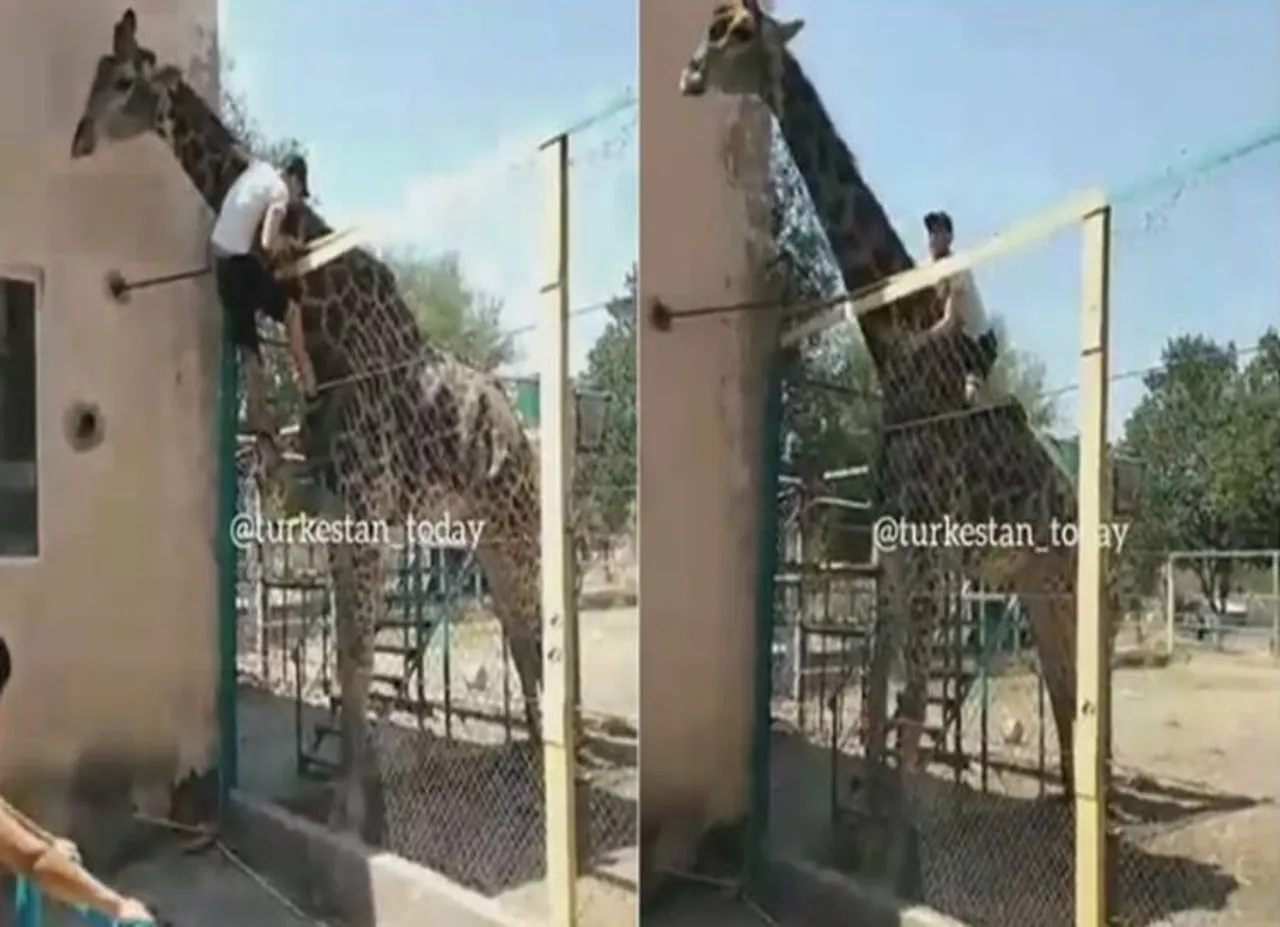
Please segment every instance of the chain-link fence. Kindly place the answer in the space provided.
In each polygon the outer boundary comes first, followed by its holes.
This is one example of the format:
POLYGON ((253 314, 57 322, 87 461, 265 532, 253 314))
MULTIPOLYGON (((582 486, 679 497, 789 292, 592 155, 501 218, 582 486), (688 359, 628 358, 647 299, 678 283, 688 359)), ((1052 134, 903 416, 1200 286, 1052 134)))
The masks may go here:
MULTIPOLYGON (((1188 295, 1208 287, 1199 274, 1213 227, 1249 228, 1272 248, 1278 229, 1242 213, 1254 190, 1275 190, 1275 133, 1233 145, 1177 173, 1111 195, 1112 380, 1104 523, 1097 538, 1079 537, 1078 337, 1082 300, 1080 242, 1069 222, 1041 215, 1039 234, 1019 225, 1005 240, 1028 240, 1004 260, 859 316, 859 325, 822 329, 820 301, 875 281, 852 246, 833 254, 799 184, 808 164, 784 160, 779 175, 782 262, 793 331, 813 331, 784 362, 781 475, 771 503, 779 507, 773 632, 773 719, 770 821, 772 842, 837 868, 889 883, 895 891, 971 924, 1072 924, 1077 854, 1073 741, 1077 702, 1077 626, 1077 548, 1093 542, 1107 550, 1103 645, 1110 647, 1112 715, 1102 726, 1108 747, 1107 904, 1113 923, 1261 923, 1276 917, 1280 895, 1261 873, 1275 870, 1274 764, 1268 732, 1276 731, 1274 633, 1273 553, 1280 518, 1277 342, 1262 313, 1151 349, 1150 340, 1173 332, 1135 321, 1155 308, 1190 326, 1188 295), (948 297, 975 285, 994 321, 990 332, 917 335, 948 297), (1237 556, 1189 551, 1196 532, 1250 549, 1237 556), (1201 585, 1205 601, 1191 606, 1183 586, 1190 576, 1201 585), (1030 300, 1037 307, 1035 332, 1017 314, 1030 300), (1160 575, 1174 557, 1166 607, 1160 575), (1142 248, 1181 253, 1146 262, 1142 248), (1168 278, 1181 268, 1189 275, 1182 288, 1168 278), (1173 232, 1185 208, 1185 237, 1173 232)), ((1275 301, 1275 264, 1253 246, 1228 259, 1245 292, 1275 301)), ((913 263, 891 229, 879 227, 886 244, 874 257, 880 274, 906 270, 913 263)), ((966 229, 955 251, 983 237, 966 229)))
MULTIPOLYGON (((392 239, 376 251, 352 251, 304 282, 302 304, 307 346, 320 385, 313 400, 300 396, 283 334, 274 333, 264 351, 269 404, 276 414, 274 447, 247 433, 240 438, 239 570, 237 599, 239 787, 431 868, 533 920, 546 917, 546 809, 539 694, 542 688, 539 391, 540 253, 545 247, 545 179, 532 153, 488 168, 482 182, 503 242, 462 241, 458 255, 435 258, 395 248, 396 221, 379 223, 392 239)), ((634 524, 634 204, 615 214, 620 189, 633 189, 634 102, 628 96, 573 132, 572 198, 582 247, 568 270, 574 294, 574 494, 571 504, 580 623, 581 693, 577 819, 581 923, 635 916, 636 655, 634 524), (603 222, 627 234, 601 235, 603 222)))
POLYGON ((1113 249, 1113 437, 1142 468, 1135 510, 1115 516, 1128 535, 1114 557, 1110 815, 1112 839, 1111 908, 1117 923, 1261 924, 1280 919, 1277 783, 1274 771, 1280 761, 1280 677, 1272 648, 1277 619, 1276 547, 1280 547, 1280 356, 1276 310, 1280 279, 1274 255, 1280 244, 1280 214, 1251 210, 1250 203, 1280 194, 1280 147, 1273 132, 1210 152, 1164 182, 1116 198, 1113 249), (1229 242, 1216 236, 1214 229, 1232 229, 1229 242))

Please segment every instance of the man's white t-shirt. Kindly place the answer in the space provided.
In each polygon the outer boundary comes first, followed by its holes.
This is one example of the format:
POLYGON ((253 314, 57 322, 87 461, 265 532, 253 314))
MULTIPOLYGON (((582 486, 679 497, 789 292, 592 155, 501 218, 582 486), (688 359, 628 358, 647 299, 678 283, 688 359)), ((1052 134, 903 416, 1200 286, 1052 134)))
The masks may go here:
POLYGON ((217 252, 227 255, 245 254, 251 251, 259 225, 268 208, 273 205, 286 206, 289 199, 289 190, 285 181, 271 164, 256 160, 232 184, 226 195, 211 234, 211 243, 217 252))
POLYGON ((963 332, 973 338, 977 338, 989 331, 990 325, 982 299, 971 271, 965 270, 944 280, 940 286, 940 294, 943 298, 950 296, 954 309, 963 332))

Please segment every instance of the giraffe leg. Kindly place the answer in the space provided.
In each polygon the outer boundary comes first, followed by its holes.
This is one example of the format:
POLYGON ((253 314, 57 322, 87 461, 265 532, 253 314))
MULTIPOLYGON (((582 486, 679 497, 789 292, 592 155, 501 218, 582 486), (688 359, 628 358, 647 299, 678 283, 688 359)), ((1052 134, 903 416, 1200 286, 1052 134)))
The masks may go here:
POLYGON ((333 578, 337 651, 337 673, 342 700, 339 713, 340 763, 330 824, 339 830, 358 833, 370 844, 380 844, 385 824, 380 815, 380 777, 376 752, 369 721, 369 693, 374 661, 374 638, 382 607, 382 557, 377 547, 339 543, 330 546, 329 555, 333 578))
MULTIPOLYGON (((899 703, 897 782, 889 831, 885 868, 897 895, 905 900, 916 901, 923 897, 923 874, 920 868, 919 837, 914 806, 910 794, 912 778, 927 765, 919 752, 926 706, 927 684, 931 668, 934 634, 945 614, 944 605, 933 595, 919 593, 911 596, 908 606, 908 637, 904 651, 904 684, 899 703)), ((914 574, 938 582, 940 565, 922 551, 911 556, 920 561, 914 574)))
POLYGON ((1074 571, 1074 557, 1064 552, 1053 555, 1053 563, 1048 562, 1049 555, 1033 553, 1023 557, 1024 563, 1014 576, 1015 588, 1026 607, 1058 737, 1062 780, 1067 795, 1073 794, 1073 741, 1076 693, 1075 676, 1075 597, 1057 593, 1074 588, 1070 573, 1074 571))
POLYGON ((540 637, 536 634, 519 633, 508 637, 508 644, 512 660, 515 665, 523 699, 530 741, 536 747, 540 747, 542 742, 541 708, 540 701, 542 670, 542 659, 540 637))

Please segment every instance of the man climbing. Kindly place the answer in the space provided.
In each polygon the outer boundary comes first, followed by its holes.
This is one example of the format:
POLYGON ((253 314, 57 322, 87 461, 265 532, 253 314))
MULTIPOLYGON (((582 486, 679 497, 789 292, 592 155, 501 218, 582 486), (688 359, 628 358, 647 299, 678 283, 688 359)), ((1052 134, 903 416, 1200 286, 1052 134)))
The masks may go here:
MULTIPOLYGON (((942 281, 936 289, 941 307, 941 317, 918 338, 920 344, 945 340, 955 348, 948 352, 958 363, 965 377, 965 398, 970 403, 975 401, 995 362, 999 350, 998 338, 988 318, 972 272, 966 269, 942 281)), ((930 257, 936 262, 951 255, 954 229, 951 218, 946 212, 936 211, 927 214, 924 219, 930 257)))
POLYGON ((303 394, 309 397, 315 392, 315 374, 305 347, 299 304, 289 298, 289 290, 276 274, 291 257, 282 228, 287 213, 309 197, 306 160, 300 155, 290 156, 280 171, 264 161, 254 161, 233 183, 225 196, 211 235, 217 289, 224 311, 228 314, 230 337, 245 368, 249 428, 259 435, 270 434, 265 403, 266 387, 257 324, 259 312, 286 325, 290 352, 303 394))
MULTIPOLYGON (((155 922, 153 915, 139 900, 121 895, 100 882, 81 866, 75 845, 46 831, 7 802, 0 798, 0 870, 26 877, 45 895, 72 906, 85 906, 121 923, 151 924, 155 922)), ((4 638, 0 635, 0 697, 4 692, 14 671, 12 655, 4 638)))

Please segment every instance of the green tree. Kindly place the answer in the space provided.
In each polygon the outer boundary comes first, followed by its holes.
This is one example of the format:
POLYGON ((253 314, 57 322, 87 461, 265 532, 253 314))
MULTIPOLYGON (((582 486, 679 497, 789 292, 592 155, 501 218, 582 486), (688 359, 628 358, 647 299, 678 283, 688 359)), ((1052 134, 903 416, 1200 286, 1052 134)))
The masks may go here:
POLYGON ((410 249, 392 249, 380 255, 395 274, 401 294, 417 317, 421 328, 431 342, 444 348, 469 365, 484 371, 490 371, 518 359, 517 346, 513 336, 502 329, 502 302, 471 287, 465 280, 457 254, 425 255, 410 249))
MULTIPOLYGON (((1125 423, 1123 450, 1140 460, 1145 474, 1143 506, 1126 548, 1127 568, 1149 584, 1166 552, 1177 550, 1227 550, 1277 546, 1280 532, 1280 424, 1280 341, 1273 330, 1266 332, 1250 362, 1242 365, 1235 344, 1221 345, 1202 335, 1172 338, 1163 349, 1161 366, 1144 377, 1145 394, 1125 423)), ((1224 608, 1237 564, 1223 557, 1189 562, 1206 601, 1216 610, 1224 608)))
POLYGON ((611 320, 588 352, 585 371, 579 376, 576 386, 580 389, 606 394, 607 402, 601 448, 579 455, 574 474, 575 521, 580 541, 598 553, 607 553, 617 538, 629 529, 635 515, 637 468, 637 411, 636 320, 637 281, 634 265, 625 279, 622 293, 612 300, 609 309, 611 320))

